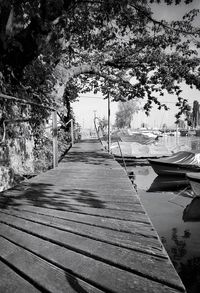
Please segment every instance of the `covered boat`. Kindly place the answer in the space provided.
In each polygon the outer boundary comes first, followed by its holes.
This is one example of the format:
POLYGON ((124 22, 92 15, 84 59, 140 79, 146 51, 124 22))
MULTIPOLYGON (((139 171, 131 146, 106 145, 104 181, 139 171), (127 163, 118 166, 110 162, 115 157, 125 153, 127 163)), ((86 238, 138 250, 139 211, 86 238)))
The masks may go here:
POLYGON ((137 132, 139 133, 134 133, 130 135, 120 135, 121 140, 125 142, 136 142, 141 144, 148 145, 154 143, 155 141, 158 137, 158 136, 151 134, 141 133, 137 132))
POLYGON ((148 131, 132 131, 129 129, 124 129, 122 130, 116 131, 112 133, 112 137, 115 136, 116 136, 123 142, 136 142, 145 145, 153 144, 158 138, 158 135, 148 131))
POLYGON ((111 147, 112 153, 117 161, 120 163, 124 163, 124 159, 127 165, 133 165, 138 164, 145 165, 149 165, 148 158, 159 158, 165 156, 170 156, 172 153, 166 146, 162 145, 158 145, 154 144, 150 145, 145 145, 135 142, 130 143, 126 142, 120 142, 118 143, 113 143, 111 147))
POLYGON ((187 173, 186 175, 188 179, 195 196, 200 196, 200 172, 198 173, 190 172, 192 173, 187 173))
POLYGON ((196 153, 185 151, 181 151, 176 153, 171 156, 165 158, 155 159, 150 159, 148 160, 155 172, 159 175, 169 175, 184 176, 188 172, 200 172, 200 153, 196 153))

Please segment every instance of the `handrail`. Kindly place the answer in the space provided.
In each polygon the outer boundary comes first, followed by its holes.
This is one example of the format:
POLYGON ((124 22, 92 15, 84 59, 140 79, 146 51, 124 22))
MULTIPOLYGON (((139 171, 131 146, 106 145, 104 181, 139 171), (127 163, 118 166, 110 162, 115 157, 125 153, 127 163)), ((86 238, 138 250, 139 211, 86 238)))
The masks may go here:
POLYGON ((0 93, 0 98, 10 100, 12 100, 22 104, 28 105, 32 105, 47 109, 53 111, 57 110, 56 109, 51 107, 40 104, 33 102, 28 101, 23 99, 15 98, 15 97, 0 93))
POLYGON ((121 148, 118 138, 117 140, 118 145, 120 152, 121 156, 123 161, 124 167, 126 171, 127 175, 128 175, 127 167, 125 161, 121 148))
POLYGON ((94 124, 97 136, 100 142, 105 149, 106 149, 106 147, 103 143, 99 135, 99 133, 96 123, 97 118, 99 121, 101 120, 97 117, 95 117, 94 120, 94 124))

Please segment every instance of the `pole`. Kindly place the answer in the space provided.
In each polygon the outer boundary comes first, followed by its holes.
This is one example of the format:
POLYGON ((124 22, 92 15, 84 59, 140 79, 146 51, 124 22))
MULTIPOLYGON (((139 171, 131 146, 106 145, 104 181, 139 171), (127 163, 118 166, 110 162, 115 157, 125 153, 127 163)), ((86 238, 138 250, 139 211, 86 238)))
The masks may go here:
POLYGON ((178 144, 178 124, 176 124, 176 147, 178 144))
POLYGON ((58 165, 58 147, 57 132, 58 132, 57 129, 57 113, 58 112, 54 111, 52 113, 52 124, 53 140, 53 168, 56 168, 58 165))
POLYGON ((110 153, 111 138, 110 135, 110 95, 108 92, 108 152, 110 153))
MULTIPOLYGON (((96 112, 98 111, 95 110, 93 111, 94 115, 94 118, 93 118, 95 122, 96 116, 97 118, 96 112)), ((94 128, 95 130, 95 126, 94 124, 94 128)))
POLYGON ((71 119, 71 140, 72 146, 74 143, 74 130, 73 119, 71 119))

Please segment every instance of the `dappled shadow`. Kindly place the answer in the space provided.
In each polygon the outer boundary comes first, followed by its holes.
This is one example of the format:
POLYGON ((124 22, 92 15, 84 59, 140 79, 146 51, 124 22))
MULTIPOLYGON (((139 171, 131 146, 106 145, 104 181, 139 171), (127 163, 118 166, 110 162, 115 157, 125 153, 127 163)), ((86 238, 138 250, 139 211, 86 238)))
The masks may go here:
POLYGON ((91 152, 81 152, 76 151, 76 152, 71 151, 68 155, 63 158, 62 163, 69 162, 82 162, 87 164, 98 165, 104 164, 105 165, 109 165, 108 162, 109 155, 91 151, 91 152))
POLYGON ((66 200, 68 197, 69 199, 71 198, 79 203, 81 203, 88 206, 88 207, 97 208, 105 208, 105 202, 96 197, 94 193, 88 190, 82 189, 61 189, 61 191, 55 193, 57 194, 65 196, 66 200))
POLYGON ((14 188, 1 193, 0 200, 0 209, 6 209, 9 207, 18 207, 24 205, 30 205, 38 207, 58 209, 60 210, 79 211, 81 206, 81 204, 87 207, 100 208, 105 208, 104 202, 95 197, 94 193, 88 190, 82 189, 59 189, 59 186, 55 191, 55 187, 53 184, 37 183, 29 183, 25 182, 14 188))
MULTIPOLYGON (((109 154, 105 152, 100 153, 102 152, 100 150, 96 150, 95 152, 95 146, 94 149, 93 147, 91 151, 81 150, 81 148, 75 144, 71 149, 69 153, 62 159, 62 163, 69 162, 82 162, 88 164, 98 165, 105 164, 103 165, 108 165, 108 159, 111 158, 109 154)), ((98 140, 89 140, 88 143, 89 145, 100 143, 96 141, 98 140)), ((83 143, 87 143, 86 139, 85 141, 80 142, 79 144, 83 143)))

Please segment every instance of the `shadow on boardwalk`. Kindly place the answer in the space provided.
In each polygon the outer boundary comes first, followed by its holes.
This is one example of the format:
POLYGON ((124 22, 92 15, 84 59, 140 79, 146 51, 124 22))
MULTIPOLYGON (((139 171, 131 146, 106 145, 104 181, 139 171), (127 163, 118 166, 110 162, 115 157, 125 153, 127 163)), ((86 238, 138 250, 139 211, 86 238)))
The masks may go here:
POLYGON ((79 207, 75 203, 83 204, 86 206, 94 208, 104 208, 105 206, 103 201, 98 199, 93 192, 83 189, 60 189, 54 190, 55 188, 54 184, 36 183, 24 183, 14 188, 1 193, 0 202, 0 208, 5 209, 11 206, 14 207, 18 207, 25 204, 40 207, 54 208, 55 209, 64 210, 79 211, 79 207), (70 204, 72 198, 75 205, 70 204))
POLYGON ((88 164, 99 165, 103 164, 108 166, 109 165, 108 161, 108 157, 104 154, 102 155, 98 153, 90 152, 85 152, 83 156, 83 152, 77 152, 76 150, 75 156, 73 152, 70 152, 70 155, 65 157, 62 161, 63 163, 70 162, 79 162, 88 164))

